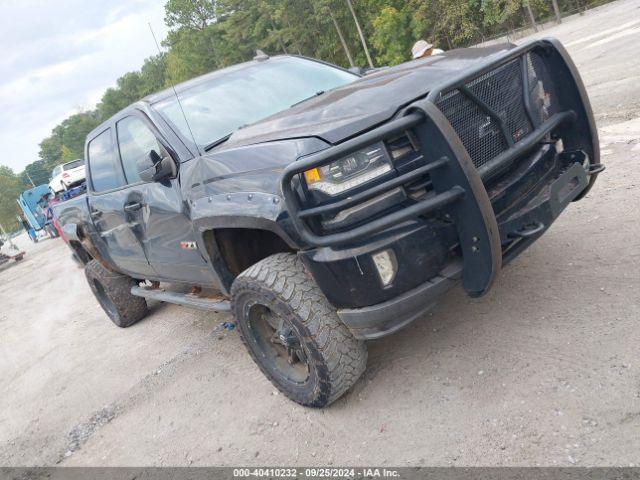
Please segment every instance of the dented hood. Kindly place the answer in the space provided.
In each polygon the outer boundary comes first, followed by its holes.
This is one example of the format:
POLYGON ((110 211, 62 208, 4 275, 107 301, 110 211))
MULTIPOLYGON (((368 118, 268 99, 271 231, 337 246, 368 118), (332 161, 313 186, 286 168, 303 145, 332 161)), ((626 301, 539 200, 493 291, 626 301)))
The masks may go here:
POLYGON ((425 96, 432 88, 445 82, 456 73, 478 65, 514 46, 508 44, 482 48, 461 49, 383 69, 363 77, 346 86, 335 89, 301 103, 291 108, 236 131, 222 149, 257 143, 294 138, 317 137, 331 144, 335 144, 388 120, 399 110, 416 99, 425 96))

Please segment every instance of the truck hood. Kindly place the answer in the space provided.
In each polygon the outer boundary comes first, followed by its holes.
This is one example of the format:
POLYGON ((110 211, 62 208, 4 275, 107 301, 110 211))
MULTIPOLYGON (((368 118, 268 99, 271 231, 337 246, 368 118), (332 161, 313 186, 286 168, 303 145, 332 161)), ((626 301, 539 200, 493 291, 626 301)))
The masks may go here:
POLYGON ((363 77, 348 85, 332 90, 303 102, 291 108, 236 131, 224 145, 223 149, 258 143, 294 138, 317 137, 331 144, 335 144, 388 120, 402 108, 416 99, 424 96, 435 86, 443 84, 457 72, 474 67, 513 47, 510 43, 490 47, 461 49, 409 62, 390 68, 385 68, 363 77))

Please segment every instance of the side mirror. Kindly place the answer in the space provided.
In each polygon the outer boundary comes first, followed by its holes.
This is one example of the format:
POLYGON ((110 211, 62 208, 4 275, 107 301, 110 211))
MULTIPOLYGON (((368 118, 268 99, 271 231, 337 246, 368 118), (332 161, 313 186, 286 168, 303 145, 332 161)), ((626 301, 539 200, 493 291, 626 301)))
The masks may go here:
POLYGON ((350 72, 360 76, 364 76, 366 74, 366 70, 364 68, 356 66, 353 66, 348 69, 350 72))
POLYGON ((159 153, 152 149, 147 156, 140 159, 137 163, 137 168, 140 179, 146 182, 156 182, 165 180, 169 178, 174 178, 177 174, 177 168, 175 163, 172 158, 168 155, 162 158, 159 153))

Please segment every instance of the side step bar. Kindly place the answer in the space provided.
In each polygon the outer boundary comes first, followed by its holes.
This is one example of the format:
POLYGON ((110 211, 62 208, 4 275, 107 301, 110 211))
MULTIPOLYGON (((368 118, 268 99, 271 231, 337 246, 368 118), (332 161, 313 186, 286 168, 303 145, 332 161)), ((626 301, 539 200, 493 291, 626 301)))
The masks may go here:
POLYGON ((227 300, 220 301, 197 296, 197 295, 165 291, 161 289, 157 289, 135 286, 131 288, 131 294, 135 296, 171 303, 206 311, 221 312, 230 312, 231 308, 230 302, 227 300))

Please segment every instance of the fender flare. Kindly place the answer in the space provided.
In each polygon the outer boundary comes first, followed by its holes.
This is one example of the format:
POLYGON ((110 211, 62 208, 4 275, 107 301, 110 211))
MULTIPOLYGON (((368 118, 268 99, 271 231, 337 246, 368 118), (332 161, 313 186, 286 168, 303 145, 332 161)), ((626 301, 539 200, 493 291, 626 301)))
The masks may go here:
POLYGON ((194 221, 194 228, 197 232, 198 236, 202 236, 204 232, 219 229, 230 229, 235 228, 242 229, 263 230, 271 232, 280 237, 290 248, 297 250, 301 248, 291 237, 279 223, 274 220, 264 218, 229 216, 212 216, 197 222, 197 229, 194 221))
POLYGON ((285 203, 280 195, 261 192, 235 192, 205 196, 190 201, 191 207, 191 217, 194 231, 197 237, 201 237, 205 231, 221 228, 243 228, 270 231, 279 236, 291 248, 297 250, 302 248, 295 230, 289 219, 285 203))
POLYGON ((234 228, 267 231, 272 233, 280 238, 293 250, 300 250, 299 246, 276 220, 268 218, 260 217, 229 215, 214 215, 193 220, 193 227, 198 248, 200 252, 206 259, 217 277, 222 293, 228 296, 230 287, 235 277, 229 270, 218 249, 217 244, 206 237, 208 231, 215 237, 216 230, 234 228))
POLYGON ((81 243, 81 239, 79 238, 78 231, 78 225, 74 223, 70 223, 62 226, 62 232, 64 237, 68 242, 73 241, 81 243))

